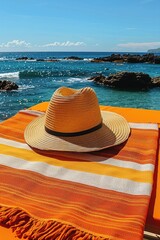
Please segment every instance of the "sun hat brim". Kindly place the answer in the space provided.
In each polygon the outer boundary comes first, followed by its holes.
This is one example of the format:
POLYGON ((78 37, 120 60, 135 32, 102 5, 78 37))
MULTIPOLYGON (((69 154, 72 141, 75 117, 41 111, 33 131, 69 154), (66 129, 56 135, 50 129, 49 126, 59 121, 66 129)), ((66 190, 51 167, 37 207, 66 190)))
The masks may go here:
POLYGON ((118 114, 112 112, 106 111, 101 111, 102 119, 102 127, 96 131, 79 136, 69 137, 60 137, 52 135, 46 132, 44 127, 45 119, 45 115, 37 118, 30 123, 26 128, 24 134, 25 139, 28 145, 35 148, 42 150, 68 151, 77 152, 89 152, 96 151, 117 145, 127 140, 129 136, 130 132, 130 128, 128 123, 125 118, 118 114))

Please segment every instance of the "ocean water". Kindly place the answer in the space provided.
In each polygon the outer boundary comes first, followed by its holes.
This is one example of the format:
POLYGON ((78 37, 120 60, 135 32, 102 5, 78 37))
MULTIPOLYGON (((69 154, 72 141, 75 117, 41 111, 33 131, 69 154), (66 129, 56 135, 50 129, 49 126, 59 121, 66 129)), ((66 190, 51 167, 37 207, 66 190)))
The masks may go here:
POLYGON ((0 53, 0 80, 10 80, 15 82, 19 86, 18 90, 8 92, 4 91, 0 91, 0 122, 16 114, 19 110, 27 108, 35 104, 45 101, 49 101, 54 91, 61 86, 65 86, 78 89, 88 86, 92 87, 95 91, 99 100, 99 104, 104 105, 127 107, 151 109, 155 109, 160 110, 160 88, 156 88, 145 91, 128 91, 118 90, 100 85, 88 80, 91 77, 100 74, 107 76, 112 73, 123 71, 143 72, 148 74, 152 77, 160 76, 160 64, 150 64, 146 63, 138 64, 129 64, 125 63, 121 64, 105 62, 107 63, 91 63, 90 60, 96 57, 103 57, 112 54, 107 52, 32 52, 20 52, 16 53, 0 53), (33 60, 31 61, 18 61, 15 59, 20 57, 27 57, 37 59, 42 59, 55 58, 60 61, 55 62, 41 62, 33 60), (72 56, 76 56, 84 58, 84 60, 74 61, 76 60, 66 60, 65 57, 69 57, 72 56))

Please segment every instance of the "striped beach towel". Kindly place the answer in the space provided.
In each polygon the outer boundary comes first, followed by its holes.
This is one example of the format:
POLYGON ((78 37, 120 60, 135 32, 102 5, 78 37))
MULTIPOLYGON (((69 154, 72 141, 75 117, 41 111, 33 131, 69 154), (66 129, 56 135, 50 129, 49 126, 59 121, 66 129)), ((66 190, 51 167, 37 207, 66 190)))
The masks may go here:
POLYGON ((138 240, 143 238, 143 232, 145 223, 152 189, 154 169, 157 151, 158 135, 158 125, 149 123, 130 123, 131 129, 131 133, 129 139, 125 143, 102 151, 91 153, 71 153, 48 151, 46 152, 32 149, 24 142, 24 130, 28 123, 38 116, 45 113, 37 111, 35 106, 35 110, 27 110, 21 111, 16 115, 0 124, 0 225, 12 229, 16 234, 20 238, 36 240, 48 239, 71 240, 71 239, 92 240, 112 239, 121 240, 138 240))

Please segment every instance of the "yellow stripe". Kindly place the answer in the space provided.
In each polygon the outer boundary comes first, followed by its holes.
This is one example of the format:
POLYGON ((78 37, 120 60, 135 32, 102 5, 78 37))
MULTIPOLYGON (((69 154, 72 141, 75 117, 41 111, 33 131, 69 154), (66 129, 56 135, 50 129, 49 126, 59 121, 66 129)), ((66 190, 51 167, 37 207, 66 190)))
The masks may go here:
POLYGON ((70 161, 59 160, 55 158, 46 157, 36 153, 33 151, 22 149, 18 149, 13 147, 0 144, 1 148, 1 154, 3 154, 12 156, 29 161, 40 162, 44 162, 48 164, 62 167, 67 168, 71 170, 75 170, 102 175, 110 176, 124 179, 128 179, 136 182, 151 183, 152 183, 152 179, 153 173, 152 171, 140 171, 132 169, 119 167, 116 166, 106 165, 105 166, 99 163, 92 162, 88 162, 70 161))

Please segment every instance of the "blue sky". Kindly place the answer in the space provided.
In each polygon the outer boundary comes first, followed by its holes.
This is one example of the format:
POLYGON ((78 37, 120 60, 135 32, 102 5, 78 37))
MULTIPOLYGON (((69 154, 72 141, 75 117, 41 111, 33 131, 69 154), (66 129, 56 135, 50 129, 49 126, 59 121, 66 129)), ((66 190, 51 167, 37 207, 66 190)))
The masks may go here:
POLYGON ((0 51, 132 51, 146 51, 149 49, 160 47, 160 0, 0 0, 0 51))

